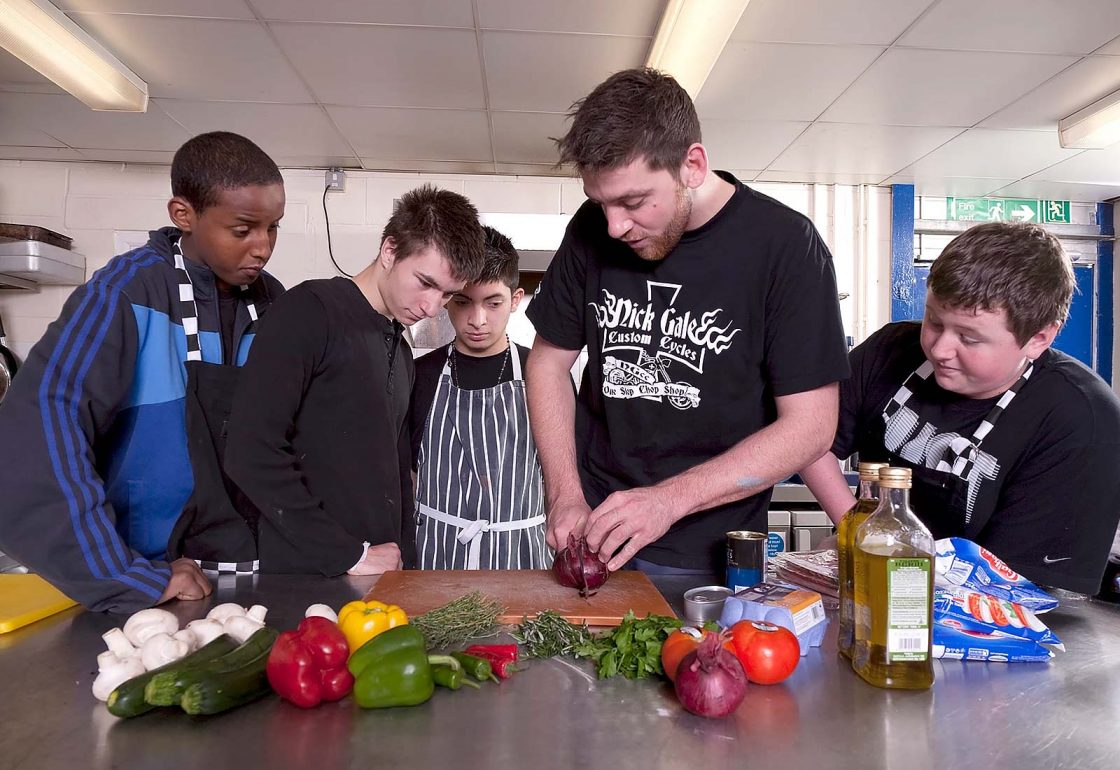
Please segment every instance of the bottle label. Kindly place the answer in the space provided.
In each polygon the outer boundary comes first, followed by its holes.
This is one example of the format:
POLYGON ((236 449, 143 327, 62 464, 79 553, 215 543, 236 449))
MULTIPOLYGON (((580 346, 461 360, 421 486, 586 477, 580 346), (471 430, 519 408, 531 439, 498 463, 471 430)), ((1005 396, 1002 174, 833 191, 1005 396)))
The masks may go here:
POLYGON ((889 558, 887 562, 888 594, 888 625, 887 652, 889 661, 914 661, 923 662, 928 659, 930 631, 929 622, 931 603, 930 588, 931 560, 924 558, 889 558))

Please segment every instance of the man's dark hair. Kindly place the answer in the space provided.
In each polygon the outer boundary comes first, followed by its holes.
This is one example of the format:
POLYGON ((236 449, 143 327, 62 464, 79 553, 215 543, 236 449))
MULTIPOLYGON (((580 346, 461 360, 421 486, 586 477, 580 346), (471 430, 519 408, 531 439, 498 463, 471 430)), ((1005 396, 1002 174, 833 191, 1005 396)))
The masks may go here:
POLYGON ((518 288, 520 280, 519 271, 519 255, 509 238, 490 226, 484 226, 485 246, 485 258, 483 268, 477 279, 472 283, 483 284, 499 281, 508 286, 512 294, 518 288))
POLYGON ((995 312, 1002 308, 1007 312, 1009 329, 1021 347, 1033 336, 1053 323, 1063 324, 1067 320, 1075 284, 1071 262, 1056 237, 1038 225, 1029 223, 991 222, 974 226, 952 240, 931 266, 927 286, 940 302, 954 308, 995 312))
POLYGON ((589 95, 573 104, 568 114, 571 124, 567 134, 555 141, 559 150, 561 164, 573 163, 580 173, 617 168, 643 156, 652 170, 668 170, 675 176, 691 145, 701 141, 701 128, 692 100, 675 79, 655 69, 639 68, 618 72, 596 87, 589 95))
POLYGON ((283 184, 283 178, 275 162, 251 140, 231 132, 218 131, 197 135, 181 146, 174 155, 171 170, 172 194, 185 199, 198 215, 216 203, 220 191, 237 189, 245 186, 283 184))
POLYGON ((391 216, 382 233, 381 241, 392 238, 396 247, 396 260, 402 260, 430 246, 438 250, 448 262, 452 276, 466 282, 472 282, 481 272, 484 261, 484 241, 482 229, 475 206, 463 195, 429 185, 424 185, 405 194, 391 216))

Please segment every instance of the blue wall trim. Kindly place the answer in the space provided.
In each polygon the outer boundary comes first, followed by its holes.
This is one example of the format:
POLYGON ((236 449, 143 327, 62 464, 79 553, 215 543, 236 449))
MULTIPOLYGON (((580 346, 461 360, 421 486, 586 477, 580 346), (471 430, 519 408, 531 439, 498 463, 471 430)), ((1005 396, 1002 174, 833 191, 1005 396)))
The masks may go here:
MULTIPOLYGON (((1114 275, 1114 243, 1110 241, 1100 241, 1097 246, 1098 290, 1096 319, 1097 329, 1097 372, 1111 386, 1113 373, 1114 303, 1113 289, 1114 275)), ((1115 235, 1113 211, 1113 204, 1097 203, 1097 220, 1100 226, 1102 235, 1115 235)))
POLYGON ((891 256, 891 321, 919 319, 924 315, 924 292, 918 296, 914 260, 915 212, 915 189, 913 185, 892 185, 891 256))

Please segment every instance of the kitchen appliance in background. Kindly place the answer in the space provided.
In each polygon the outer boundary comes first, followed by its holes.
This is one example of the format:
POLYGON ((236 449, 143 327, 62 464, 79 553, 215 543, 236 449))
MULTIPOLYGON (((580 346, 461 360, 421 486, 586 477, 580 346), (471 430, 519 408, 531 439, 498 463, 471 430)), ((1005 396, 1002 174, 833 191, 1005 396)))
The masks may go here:
POLYGON ((790 550, 790 530, 792 518, 790 510, 768 510, 768 536, 767 553, 768 563, 778 554, 790 550))
POLYGON ((820 510, 796 510, 791 512, 792 519, 791 526, 791 533, 793 544, 792 550, 801 551, 818 550, 822 541, 833 533, 833 524, 824 511, 820 510))
POLYGON ((19 366, 18 360, 14 353, 7 347, 2 318, 0 318, 0 402, 2 402, 19 366))

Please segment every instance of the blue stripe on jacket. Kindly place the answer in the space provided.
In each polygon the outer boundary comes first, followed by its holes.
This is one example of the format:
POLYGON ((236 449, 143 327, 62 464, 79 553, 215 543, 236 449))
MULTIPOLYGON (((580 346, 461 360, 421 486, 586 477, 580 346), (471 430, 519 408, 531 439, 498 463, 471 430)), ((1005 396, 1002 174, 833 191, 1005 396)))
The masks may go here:
POLYGON ((103 341, 117 309, 120 289, 132 279, 138 269, 160 261, 162 257, 150 249, 142 249, 115 261, 97 273, 90 282, 89 290, 61 333, 58 344, 49 358, 39 390, 39 400, 45 436, 53 472, 70 510, 72 526, 90 574, 99 579, 114 579, 152 597, 159 598, 167 579, 167 571, 155 569, 145 558, 130 566, 132 558, 109 534, 113 528, 106 511, 104 490, 91 473, 91 463, 80 467, 77 458, 78 447, 87 446, 79 415, 81 387, 91 364, 103 341), (57 395, 51 399, 51 384, 58 381, 57 395), (85 355, 76 371, 77 358, 84 350, 85 355), (59 444, 69 460, 64 465, 59 444), (102 322, 93 330, 98 318, 102 322))

